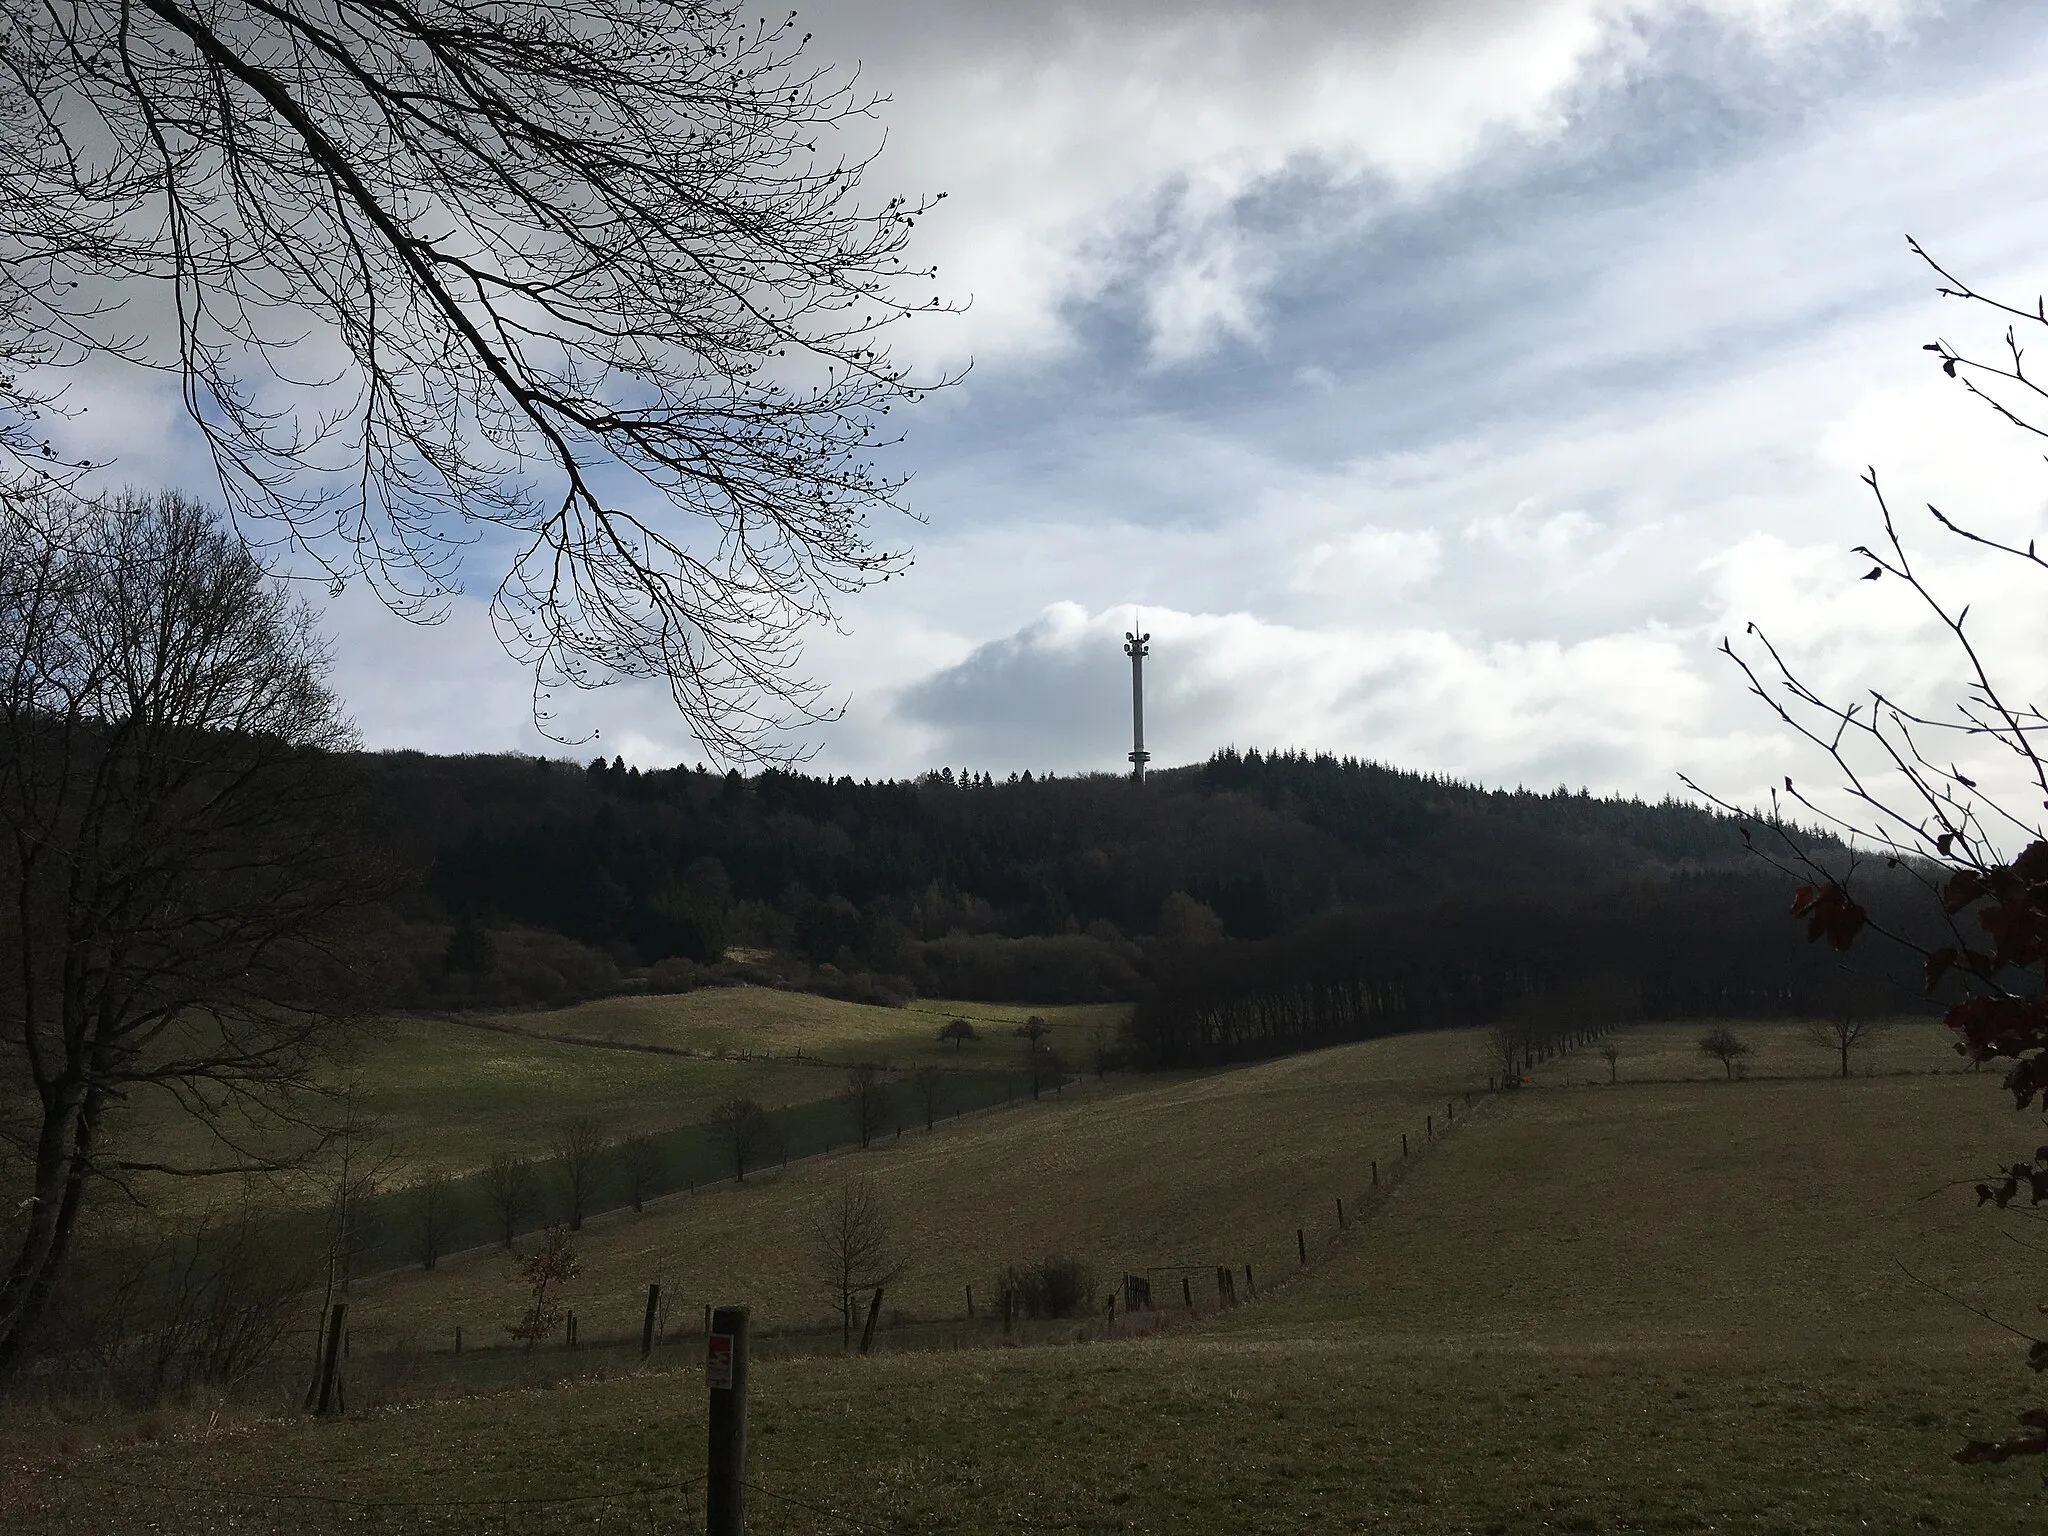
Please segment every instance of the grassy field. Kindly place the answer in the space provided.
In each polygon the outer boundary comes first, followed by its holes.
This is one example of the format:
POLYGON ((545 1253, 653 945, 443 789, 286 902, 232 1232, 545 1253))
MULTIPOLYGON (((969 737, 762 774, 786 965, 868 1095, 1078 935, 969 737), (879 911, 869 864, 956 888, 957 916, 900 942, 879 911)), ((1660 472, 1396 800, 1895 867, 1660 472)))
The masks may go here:
MULTIPOLYGON (((1211 1075, 1168 1079, 1117 1076, 1010 1112, 922 1131, 736 1185, 724 1184, 635 1216, 623 1212, 586 1230, 576 1304, 585 1337, 638 1331, 645 1285, 654 1279, 688 1302, 746 1301, 774 1324, 802 1324, 823 1318, 829 1300, 812 1273, 808 1235, 811 1212, 852 1177, 872 1177, 913 1263, 890 1303, 914 1315, 963 1314, 967 1285, 986 1299, 1001 1265, 1050 1253, 1075 1254, 1103 1276, 1150 1268, 1255 1264, 1255 1274, 1294 1265, 1296 1227, 1328 1235, 1338 1195, 1354 1198, 1368 1186, 1375 1157, 1392 1170, 1403 1129, 1420 1145, 1424 1118, 1484 1079, 1483 1041, 1470 1032, 1392 1038, 1211 1075)), ((373 1338, 445 1338, 459 1322, 476 1338, 516 1316, 521 1292, 509 1261, 481 1256, 381 1283, 357 1303, 358 1326, 373 1338)))
POLYGON ((502 1015, 504 1022, 555 1033, 696 1051, 819 1056, 838 1063, 880 1058, 900 1067, 926 1061, 965 1065, 1009 1062, 1022 1049, 1012 1030, 1034 1015, 1047 1022, 1051 1044, 1074 1065, 1086 1061, 1097 1025, 1113 1031, 1130 1011, 1127 1004, 1065 1005, 1010 1005, 921 999, 904 1008, 873 1007, 759 987, 708 988, 682 995, 606 999, 542 1015, 502 1015), (937 1040, 938 1029, 962 1016, 975 1025, 980 1038, 957 1046, 937 1040))
MULTIPOLYGON (((1080 1347, 761 1361, 755 1378, 750 1475, 764 1491, 751 1510, 759 1533, 1076 1531, 1777 1533, 2038 1531, 2048 1517, 2038 1465, 1965 1470, 1946 1459, 1962 1436, 2003 1433, 2029 1388, 2019 1340, 1961 1304, 2028 1326, 2039 1262, 2006 1239, 2028 1226, 1977 1211, 1962 1179, 2041 1138, 1987 1077, 1954 1072, 1936 1027, 1897 1030, 1881 1074, 1831 1081, 1832 1061, 1786 1032, 1760 1039, 1806 1076, 1630 1083, 1629 1062, 1703 1079, 1692 1026, 1626 1031, 1621 1085, 1588 1053, 1550 1064, 1422 1153, 1380 1209, 1258 1302, 1181 1332, 1080 1347)), ((592 1275, 638 1282, 653 1261, 702 1266, 704 1291, 757 1302, 771 1319, 807 1307, 791 1225, 807 1198, 853 1169, 872 1172, 906 1219, 937 1305, 945 1277, 1048 1242, 1085 1254, 1266 1255, 1274 1277, 1292 1266, 1292 1230, 1360 1180, 1362 1160, 1484 1062, 1476 1035, 1377 1042, 1201 1078, 1135 1084, 978 1122, 589 1235, 592 1275)), ((142 1484, 341 1491, 361 1500, 594 1491, 685 1477, 698 1469, 703 1397, 694 1371, 670 1368, 478 1397, 391 1405, 340 1424, 163 1422, 164 1440, 74 1451, 65 1470, 142 1484)), ((61 1479, 28 1465, 0 1469, 30 1528, 120 1536, 162 1526, 165 1497, 61 1479)), ((363 1296, 394 1318, 444 1318, 490 1297, 484 1264, 363 1296)))
MULTIPOLYGON (((1816 1044, 1806 1025, 1705 1020, 1678 1025, 1640 1025, 1615 1036, 1619 1053, 1611 1074, 1621 1083, 1660 1081, 1726 1081, 1723 1064, 1700 1053, 1697 1042, 1713 1028, 1728 1027, 1751 1052, 1738 1065, 1745 1078, 1834 1076, 1840 1072, 1840 1057, 1833 1045, 1816 1044)), ((1905 1016, 1881 1024, 1867 1047, 1850 1052, 1850 1074, 1856 1076, 1963 1072, 1967 1066, 1953 1049, 1954 1035, 1935 1019, 1905 1016)), ((1607 1083, 1610 1065, 1593 1050, 1583 1050, 1568 1059, 1546 1063, 1537 1069, 1538 1080, 1555 1083, 1607 1083)))
MULTIPOLYGON (((362 1034, 339 1077, 357 1084, 356 1112, 377 1122, 390 1159, 389 1182, 401 1183, 428 1167, 458 1173, 481 1167, 495 1152, 547 1156, 562 1124, 585 1114, 600 1120, 609 1137, 695 1125, 729 1095, 745 1094, 772 1108, 829 1100, 841 1090, 847 1061, 883 1059, 900 1068, 927 1062, 972 1073, 1022 1072, 1021 1043, 1008 1034, 1006 1010, 928 1001, 909 1009, 880 1008, 752 986, 707 989, 677 996, 609 999, 561 1010, 485 1016, 482 1027, 453 1017, 400 1016, 380 1021, 362 1034), (960 1048, 939 1043, 936 1030, 949 1019, 975 1008, 984 1038, 960 1048), (616 1049, 569 1040, 663 1049, 616 1049)), ((146 1100, 138 1111, 115 1120, 115 1135, 172 1157, 212 1162, 214 1149, 168 1106, 146 1100)), ((1115 1027, 1128 1008, 1112 1005, 1037 1009, 1053 1025, 1053 1041, 1074 1065, 1082 1063, 1095 1026, 1115 1027)))

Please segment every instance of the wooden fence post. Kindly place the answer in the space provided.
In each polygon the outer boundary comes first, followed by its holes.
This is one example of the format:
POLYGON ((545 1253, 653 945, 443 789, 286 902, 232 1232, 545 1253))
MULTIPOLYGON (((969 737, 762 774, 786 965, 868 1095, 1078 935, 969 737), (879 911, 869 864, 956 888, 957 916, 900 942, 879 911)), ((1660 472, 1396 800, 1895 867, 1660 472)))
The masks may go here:
POLYGON ((1257 1295, 1256 1286, 1252 1266, 1249 1262, 1244 1265, 1248 1296, 1255 1299, 1257 1295))
POLYGON ((1335 1201, 1336 1207, 1337 1221, 1340 1231, 1345 1228, 1345 1216, 1342 1198, 1338 1196, 1335 1201))
POLYGON ((316 1403, 316 1413, 323 1416, 344 1410, 338 1379, 338 1372, 348 1303, 335 1302, 329 1311, 326 1345, 323 1352, 316 1403))
POLYGON ((1297 1228, 1297 1239, 1298 1257, 1300 1266, 1305 1268, 1306 1260, 1305 1229, 1297 1228))
POLYGON ((1405 1161, 1408 1155, 1408 1138, 1407 1133, 1401 1133, 1402 1156, 1405 1161))
POLYGON ((1433 1115, 1431 1116, 1426 1116, 1425 1127, 1426 1139, 1433 1139, 1433 1115))
POLYGON ((708 1337, 712 1329, 713 1313, 712 1305, 706 1303, 703 1308, 703 1334, 708 1337))
POLYGON ((641 1359, 649 1358, 654 1343, 660 1287, 657 1282, 649 1284, 643 1323, 643 1331, 641 1345, 641 1359))
POLYGON ((1379 1184, 1379 1177, 1376 1158, 1371 1164, 1372 1174, 1372 1184, 1375 1189, 1379 1184))
POLYGON ((882 1304, 883 1290, 878 1286, 873 1294, 862 1335, 859 1352, 864 1356, 870 1352, 882 1304))
POLYGON ((709 1395, 706 1500, 708 1536, 744 1536, 746 1405, 748 1353, 748 1309, 742 1305, 716 1308, 707 1334, 706 1381, 709 1395))
POLYGON ((1191 1284, 1191 1278, 1184 1274, 1182 1278, 1184 1306, 1186 1310, 1193 1312, 1193 1306, 1191 1284))
POLYGON ((463 1350, 463 1330, 461 1325, 456 1325, 454 1332, 454 1352, 459 1355, 463 1350))
POLYGON ((975 1316, 972 1285, 968 1284, 966 1288, 967 1317, 971 1320, 975 1316))

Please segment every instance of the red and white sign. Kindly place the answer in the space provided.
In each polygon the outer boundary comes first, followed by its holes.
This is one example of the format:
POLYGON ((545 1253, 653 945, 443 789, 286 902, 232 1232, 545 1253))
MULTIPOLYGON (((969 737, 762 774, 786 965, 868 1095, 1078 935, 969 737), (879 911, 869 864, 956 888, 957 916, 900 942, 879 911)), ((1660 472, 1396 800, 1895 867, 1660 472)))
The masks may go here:
POLYGON ((706 1362, 707 1387, 717 1390, 731 1390, 734 1385, 734 1339, 731 1334, 709 1334, 706 1362))

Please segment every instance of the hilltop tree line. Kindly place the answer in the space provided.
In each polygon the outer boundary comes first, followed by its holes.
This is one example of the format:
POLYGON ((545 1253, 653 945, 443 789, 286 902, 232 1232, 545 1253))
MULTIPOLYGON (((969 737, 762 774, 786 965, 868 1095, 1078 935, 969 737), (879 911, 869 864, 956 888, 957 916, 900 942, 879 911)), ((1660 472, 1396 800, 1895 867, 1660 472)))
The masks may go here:
POLYGON ((1346 757, 1225 751, 1201 765, 1158 773, 1141 787, 1120 776, 1042 777, 943 770, 912 780, 858 782, 772 769, 749 777, 685 766, 645 772, 616 759, 583 765, 521 757, 374 756, 365 764, 397 845, 420 865, 424 895, 407 916, 444 927, 443 971, 480 973, 537 932, 581 946, 569 992, 604 990, 613 970, 715 964, 730 948, 774 952, 834 973, 889 976, 900 988, 967 997, 1086 1001, 1145 995, 1162 952, 1218 939, 1266 943, 1332 910, 1446 901, 1476 887, 1530 898, 1737 866, 1744 855, 1733 818, 1674 801, 1652 804, 1568 792, 1494 791, 1346 757))
MULTIPOLYGON (((1491 1023, 1509 1026, 1518 1040, 1543 1041, 1636 1018, 1823 1016, 1848 1020, 1928 1008, 1908 953, 1901 951, 1889 973, 1877 958, 1851 970, 1834 951, 1809 944, 1785 919, 1778 882, 1757 873, 1723 872, 1551 895, 1474 891, 1430 904, 1330 913, 1275 941, 1197 950, 1159 973, 1155 990, 1137 1004, 1131 1040, 1145 1062, 1168 1067, 1219 1065, 1404 1031, 1491 1023)), ((1910 883, 1902 877, 1872 889, 1903 927, 1915 919, 1910 883)))

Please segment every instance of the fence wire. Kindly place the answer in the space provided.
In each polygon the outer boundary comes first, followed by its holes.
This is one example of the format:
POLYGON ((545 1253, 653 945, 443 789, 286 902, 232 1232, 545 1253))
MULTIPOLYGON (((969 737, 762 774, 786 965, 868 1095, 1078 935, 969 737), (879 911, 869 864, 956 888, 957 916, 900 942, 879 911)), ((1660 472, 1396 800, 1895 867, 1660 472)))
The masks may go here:
POLYGON ((158 1532, 168 1536, 220 1532, 251 1536, 473 1536, 665 1536, 702 1527, 702 1478, 576 1494, 507 1495, 454 1499, 388 1497, 361 1499, 337 1495, 239 1488, 156 1484, 73 1472, 52 1472, 51 1477, 90 1487, 96 1522, 104 1528, 158 1532))

